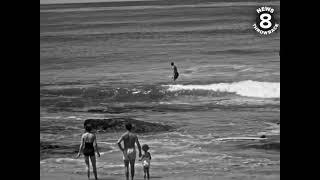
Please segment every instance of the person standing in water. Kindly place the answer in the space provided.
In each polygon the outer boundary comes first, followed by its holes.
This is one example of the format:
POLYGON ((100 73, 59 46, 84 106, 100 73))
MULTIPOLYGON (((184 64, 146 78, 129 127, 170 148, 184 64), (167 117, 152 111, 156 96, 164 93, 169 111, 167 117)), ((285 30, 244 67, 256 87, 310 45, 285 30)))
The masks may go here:
POLYGON ((81 140, 81 144, 79 150, 79 154, 78 152, 77 158, 80 157, 81 153, 83 153, 85 161, 87 168, 87 175, 89 180, 90 178, 90 169, 89 158, 90 158, 93 170, 94 176, 95 176, 95 180, 98 180, 97 175, 96 165, 96 161, 95 152, 97 153, 98 157, 100 157, 100 154, 98 148, 96 137, 97 136, 90 131, 92 131, 92 127, 90 124, 86 124, 85 127, 86 132, 82 135, 81 140))
POLYGON ((140 160, 142 161, 142 164, 144 172, 144 179, 148 178, 147 179, 149 180, 150 178, 150 172, 149 174, 150 167, 151 155, 149 151, 148 153, 149 147, 147 144, 145 144, 142 147, 142 151, 143 149, 144 153, 141 158, 140 160))
POLYGON ((179 74, 177 68, 174 64, 174 62, 171 62, 171 66, 173 70, 173 77, 172 77, 174 81, 179 77, 179 74))
POLYGON ((127 123, 125 126, 125 127, 127 130, 120 138, 117 143, 119 147, 123 154, 123 158, 125 167, 125 172, 126 180, 129 180, 129 165, 130 163, 131 175, 131 180, 135 179, 134 178, 135 171, 135 167, 136 151, 135 145, 136 143, 139 151, 139 158, 142 156, 140 143, 139 142, 137 135, 131 132, 132 128, 132 124, 131 123, 127 123), (123 140, 124 147, 122 147, 121 143, 123 140))

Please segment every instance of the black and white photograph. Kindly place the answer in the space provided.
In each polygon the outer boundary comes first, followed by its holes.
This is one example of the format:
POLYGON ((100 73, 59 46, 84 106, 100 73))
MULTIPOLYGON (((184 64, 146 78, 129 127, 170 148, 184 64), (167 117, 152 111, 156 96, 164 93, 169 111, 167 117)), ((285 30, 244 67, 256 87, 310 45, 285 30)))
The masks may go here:
POLYGON ((280 180, 280 0, 40 0, 40 180, 46 180, 280 180))

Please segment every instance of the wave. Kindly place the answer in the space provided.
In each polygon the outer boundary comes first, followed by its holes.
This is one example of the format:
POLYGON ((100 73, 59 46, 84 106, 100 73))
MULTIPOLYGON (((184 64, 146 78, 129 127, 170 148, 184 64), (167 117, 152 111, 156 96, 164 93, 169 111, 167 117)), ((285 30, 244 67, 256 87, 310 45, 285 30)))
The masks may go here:
MULTIPOLYGON (((200 109, 204 109, 220 107, 258 107, 270 105, 270 108, 278 107, 280 100, 280 82, 261 82, 248 80, 238 82, 197 85, 192 84, 188 85, 179 84, 175 85, 171 84, 167 85, 163 84, 149 85, 131 85, 123 87, 118 87, 102 86, 98 84, 86 87, 75 85, 60 86, 54 85, 44 86, 40 87, 40 106, 52 108, 53 111, 58 110, 63 110, 70 111, 74 108, 80 108, 79 111, 84 110, 93 113, 109 113, 116 114, 129 112, 133 110, 145 110, 166 111, 171 110, 175 111, 180 110, 189 110, 196 107, 200 109)), ((67 117, 70 119, 80 119, 80 117, 67 117)), ((41 117, 46 119, 49 117, 41 117)))
MULTIPOLYGON (((250 2, 241 0, 237 2, 237 1, 226 2, 222 0, 220 0, 213 2, 207 0, 195 1, 166 1, 144 0, 114 0, 107 2, 86 3, 68 4, 64 4, 44 5, 40 6, 40 12, 43 13, 56 12, 54 13, 61 12, 59 13, 76 12, 100 11, 121 10, 135 10, 156 9, 160 9, 193 8, 205 8, 212 7, 210 8, 219 7, 228 7, 233 6, 231 7, 253 6, 264 5, 264 3, 258 2, 250 2)), ((279 5, 279 2, 269 2, 270 5, 279 5)))
POLYGON ((168 87, 168 91, 174 92, 175 91, 191 91, 202 90, 209 91, 222 92, 226 92, 235 93, 241 96, 251 97, 266 98, 280 98, 280 82, 261 82, 248 80, 246 81, 237 82, 229 83, 222 83, 203 85, 165 85, 163 86, 168 87))
POLYGON ((125 40, 134 39, 134 40, 141 39, 161 39, 177 37, 183 37, 192 35, 197 36, 227 35, 233 34, 244 35, 248 35, 252 33, 252 27, 235 28, 234 26, 227 26, 214 29, 211 27, 204 27, 201 29, 198 27, 194 27, 184 28, 184 30, 164 30, 160 29, 152 31, 148 30, 149 31, 131 31, 127 32, 123 31, 112 31, 105 33, 106 32, 92 31, 89 32, 85 31, 64 31, 60 32, 50 31, 44 32, 40 34, 40 40, 44 42, 49 42, 72 41, 95 41, 103 39, 105 40, 109 40, 113 39, 118 40, 122 40, 127 39, 125 40))

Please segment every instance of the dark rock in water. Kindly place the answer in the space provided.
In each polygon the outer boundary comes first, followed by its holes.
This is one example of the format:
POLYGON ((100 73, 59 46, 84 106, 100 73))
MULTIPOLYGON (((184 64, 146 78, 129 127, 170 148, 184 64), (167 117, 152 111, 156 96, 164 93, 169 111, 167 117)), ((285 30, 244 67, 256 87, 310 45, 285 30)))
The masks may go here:
POLYGON ((99 131, 109 132, 120 131, 125 131, 125 124, 129 122, 133 125, 133 127, 132 132, 139 133, 145 133, 162 132, 169 131, 173 129, 175 129, 174 128, 168 125, 157 123, 146 122, 129 118, 112 118, 108 119, 89 119, 85 120, 84 125, 84 126, 87 124, 91 124, 93 128, 99 131))
POLYGON ((280 151, 280 142, 265 142, 267 143, 254 144, 245 146, 248 148, 254 148, 258 149, 273 150, 280 151))
POLYGON ((90 109, 86 112, 93 113, 103 113, 116 114, 120 114, 122 113, 129 112, 128 110, 120 108, 109 108, 107 109, 90 109))
POLYGON ((265 139, 240 145, 243 148, 251 148, 260 149, 269 150, 280 151, 280 135, 269 135, 267 139, 265 135, 263 135, 259 138, 265 138, 265 139))
MULTIPOLYGON (((48 158, 59 157, 72 157, 76 156, 79 150, 80 144, 80 140, 79 138, 79 143, 75 143, 69 144, 65 143, 53 142, 44 142, 40 141, 40 160, 48 158)), ((102 149, 100 145, 99 148, 100 152, 107 150, 111 150, 110 149, 103 147, 102 149)))
POLYGON ((67 145, 59 143, 53 142, 41 142, 40 140, 40 160, 52 157, 71 157, 71 155, 76 155, 76 154, 78 151, 80 144, 80 142, 77 146, 76 144, 71 145, 67 145))

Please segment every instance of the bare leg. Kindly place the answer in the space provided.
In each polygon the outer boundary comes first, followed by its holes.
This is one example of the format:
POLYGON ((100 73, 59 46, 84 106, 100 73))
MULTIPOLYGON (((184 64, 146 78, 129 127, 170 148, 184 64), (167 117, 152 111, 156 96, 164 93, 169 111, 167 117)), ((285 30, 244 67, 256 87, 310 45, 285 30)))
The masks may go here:
POLYGON ((149 168, 149 167, 146 169, 147 175, 148 180, 150 179, 149 168))
POLYGON ((84 156, 85 161, 87 168, 87 174, 88 180, 90 180, 90 167, 89 160, 89 156, 84 156))
POLYGON ((93 156, 90 156, 91 162, 93 169, 94 177, 95 175, 95 180, 98 180, 97 176, 96 163, 96 158, 93 154, 93 156))
POLYGON ((129 161, 128 160, 124 160, 125 168, 125 172, 126 180, 129 180, 129 161))
POLYGON ((144 179, 146 179, 147 172, 146 169, 147 171, 146 167, 143 168, 144 172, 144 179))
POLYGON ((135 170, 135 160, 130 160, 130 164, 131 174, 131 180, 135 179, 134 178, 135 170))

